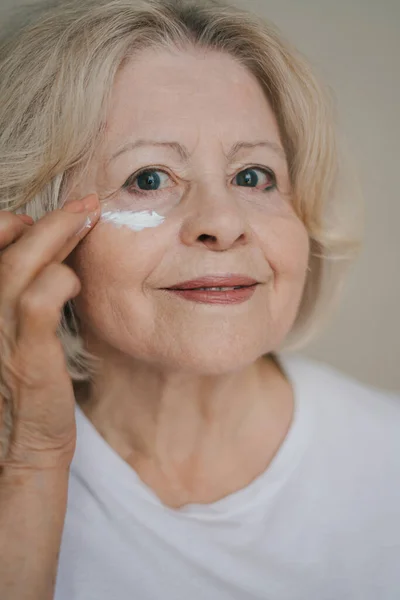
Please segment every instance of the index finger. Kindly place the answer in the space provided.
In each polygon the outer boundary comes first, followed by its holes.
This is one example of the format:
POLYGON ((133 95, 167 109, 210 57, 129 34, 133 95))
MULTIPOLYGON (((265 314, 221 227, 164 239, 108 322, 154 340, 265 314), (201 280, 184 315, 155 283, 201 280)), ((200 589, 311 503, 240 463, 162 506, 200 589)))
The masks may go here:
POLYGON ((8 303, 21 294, 22 292, 45 266, 56 260, 62 261, 66 245, 68 245, 68 254, 74 248, 94 225, 100 216, 100 205, 97 195, 92 194, 81 201, 82 212, 70 212, 70 210, 79 207, 76 203, 67 204, 62 208, 48 213, 31 227, 18 241, 3 252, 0 259, 0 275, 1 289, 0 304, 8 303), (90 224, 87 218, 90 217, 90 224))

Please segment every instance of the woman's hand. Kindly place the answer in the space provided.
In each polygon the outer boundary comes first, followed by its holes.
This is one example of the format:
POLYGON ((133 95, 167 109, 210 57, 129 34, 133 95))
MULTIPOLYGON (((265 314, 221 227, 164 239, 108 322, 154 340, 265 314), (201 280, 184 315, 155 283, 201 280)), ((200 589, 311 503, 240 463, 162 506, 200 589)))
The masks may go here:
POLYGON ((100 209, 98 197, 92 194, 82 200, 66 204, 63 209, 50 212, 36 223, 29 217, 0 210, 0 467, 11 469, 43 469, 69 467, 73 457, 76 442, 75 403, 72 382, 68 373, 63 349, 56 333, 64 303, 79 293, 81 287, 77 275, 62 262, 99 219, 100 209))

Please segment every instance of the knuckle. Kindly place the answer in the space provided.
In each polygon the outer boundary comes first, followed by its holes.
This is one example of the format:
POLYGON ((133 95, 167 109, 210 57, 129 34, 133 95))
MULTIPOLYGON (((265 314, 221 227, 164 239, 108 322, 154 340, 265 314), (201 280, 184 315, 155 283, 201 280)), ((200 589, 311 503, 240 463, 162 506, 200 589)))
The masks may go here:
POLYGON ((43 292, 36 289, 27 289, 21 296, 19 302, 19 307, 22 314, 35 319, 45 314, 47 316, 51 316, 55 309, 47 296, 43 292))
POLYGON ((53 270, 55 272, 61 273, 65 276, 70 276, 68 275, 74 274, 73 273, 72 269, 65 264, 61 263, 52 263, 48 268, 53 270))
POLYGON ((77 285, 79 283, 79 279, 73 270, 68 266, 62 263, 52 263, 48 268, 48 273, 50 277, 57 281, 59 285, 66 293, 70 291, 70 289, 77 285))
POLYGON ((78 285, 80 285, 80 281, 78 277, 75 273, 71 268, 64 264, 59 264, 61 265, 54 265, 55 267, 59 269, 63 276, 64 282, 65 282, 65 286, 68 287, 68 291, 74 287, 78 285))
POLYGON ((38 320, 54 321, 60 319, 60 312, 62 305, 65 301, 64 297, 69 293, 79 280, 75 274, 68 266, 60 264, 52 263, 46 267, 39 277, 21 295, 19 301, 19 308, 21 315, 38 320))

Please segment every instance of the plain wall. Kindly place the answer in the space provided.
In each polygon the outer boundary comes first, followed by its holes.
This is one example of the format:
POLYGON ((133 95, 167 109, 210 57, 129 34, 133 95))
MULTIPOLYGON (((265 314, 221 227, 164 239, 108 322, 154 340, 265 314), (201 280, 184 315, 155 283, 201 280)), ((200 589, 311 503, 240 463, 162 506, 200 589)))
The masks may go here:
MULTIPOLYGON (((334 90, 338 103, 340 127, 347 139, 363 188, 366 205, 366 234, 362 253, 350 272, 340 306, 320 338, 301 353, 333 365, 365 382, 382 388, 400 390, 400 235, 400 153, 399 149, 400 129, 400 80, 398 63, 400 58, 400 0, 304 0, 236 0, 236 3, 269 18, 281 29, 282 33, 308 57, 315 69, 334 90)), ((34 4, 35 0, 23 3, 19 0, 0 0, 0 23, 13 7, 25 4, 34 4)))
POLYGON ((272 20, 281 30, 283 34, 307 56, 317 72, 333 89, 337 100, 340 128, 345 135, 361 182, 365 201, 365 234, 363 251, 350 271, 340 307, 320 338, 302 352, 307 355, 329 363, 367 383, 389 389, 400 390, 400 145, 400 69, 400 0, 251 0, 236 2, 272 20))

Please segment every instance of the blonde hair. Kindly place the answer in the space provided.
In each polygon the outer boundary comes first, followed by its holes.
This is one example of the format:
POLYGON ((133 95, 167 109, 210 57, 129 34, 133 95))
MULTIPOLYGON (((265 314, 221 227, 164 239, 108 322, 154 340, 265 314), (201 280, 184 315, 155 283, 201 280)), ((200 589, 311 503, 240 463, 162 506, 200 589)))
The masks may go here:
MULTIPOLYGON (((310 238, 309 270, 297 317, 282 349, 297 349, 312 338, 336 303, 347 268, 359 251, 360 239, 348 227, 343 201, 345 195, 349 196, 349 187, 339 190, 340 170, 334 107, 331 92, 316 79, 307 60, 285 40, 275 26, 260 17, 218 0, 64 0, 27 8, 9 23, 0 45, 0 209, 26 213, 36 219, 61 206, 65 199, 70 182, 84 172, 105 132, 108 106, 115 76, 125 63, 139 51, 151 47, 184 49, 190 47, 221 51, 229 54, 244 65, 254 74, 265 91, 276 116, 287 158, 293 193, 293 206, 306 227, 310 238)), ((87 353, 79 336, 79 324, 72 301, 66 305, 59 329, 59 335, 65 350, 69 371, 74 381, 87 380, 94 367, 93 357, 87 353)))

